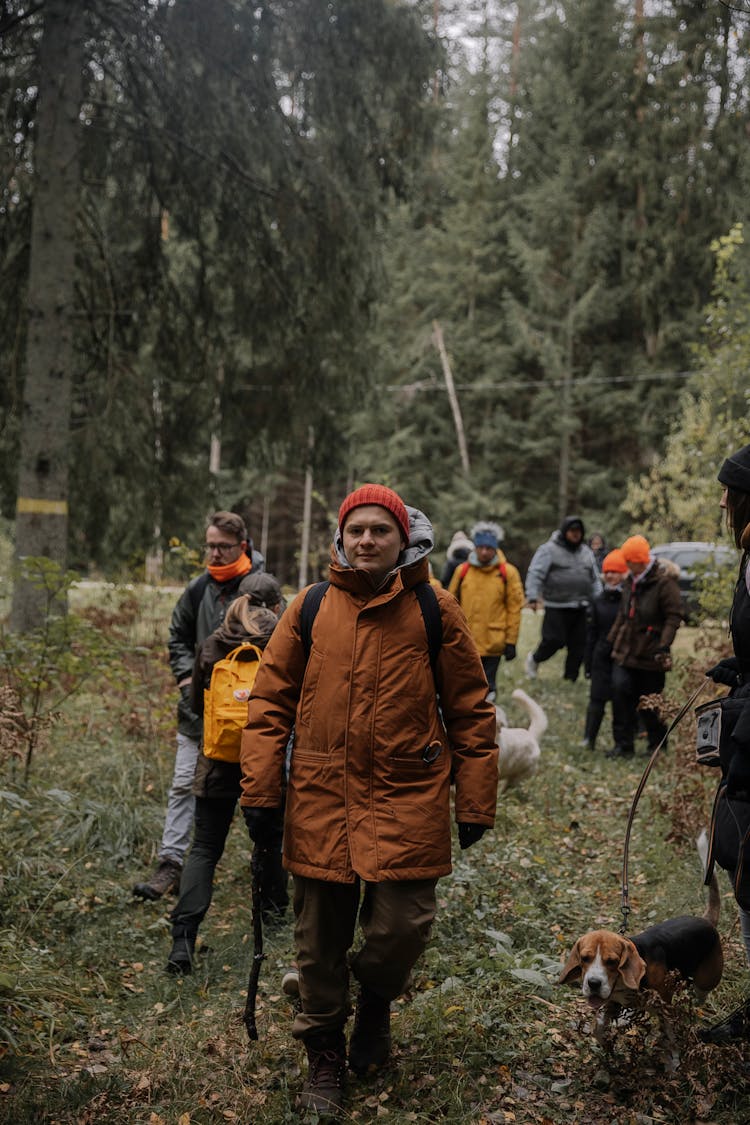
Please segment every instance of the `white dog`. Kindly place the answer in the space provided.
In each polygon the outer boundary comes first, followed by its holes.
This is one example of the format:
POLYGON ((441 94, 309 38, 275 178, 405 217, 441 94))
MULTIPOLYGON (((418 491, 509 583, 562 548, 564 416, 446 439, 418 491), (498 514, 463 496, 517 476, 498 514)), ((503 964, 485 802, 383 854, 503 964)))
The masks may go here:
POLYGON ((507 726, 507 718, 502 708, 496 706, 497 726, 497 739, 500 752, 498 766, 502 792, 533 775, 537 770, 541 752, 539 742, 548 725, 547 717, 541 706, 520 689, 515 689, 512 694, 512 698, 517 699, 526 709, 530 720, 528 728, 507 726))

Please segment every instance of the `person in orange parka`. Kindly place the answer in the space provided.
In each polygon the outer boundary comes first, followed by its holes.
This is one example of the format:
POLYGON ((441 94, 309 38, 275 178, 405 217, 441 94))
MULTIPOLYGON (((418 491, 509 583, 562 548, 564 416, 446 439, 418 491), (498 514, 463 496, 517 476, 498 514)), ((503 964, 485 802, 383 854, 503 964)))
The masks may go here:
POLYGON ((283 856, 294 881, 295 939, 301 1009, 294 1018, 293 1035, 305 1044, 310 1070, 297 1107, 335 1115, 343 1109, 345 1064, 359 1074, 384 1065, 390 1053, 390 1002, 403 992, 413 967, 426 946, 436 910, 436 883, 451 871, 451 785, 461 849, 472 846, 494 822, 497 790, 496 720, 476 647, 458 603, 446 591, 432 587, 442 628, 442 642, 432 669, 426 624, 415 587, 428 584, 428 557, 434 542, 430 520, 382 484, 365 484, 344 498, 331 552, 330 581, 312 624, 309 650, 305 646, 301 610, 310 587, 301 592, 282 617, 268 645, 255 682, 241 748, 243 810, 251 837, 258 845, 281 804, 281 774, 290 732, 294 730, 286 803, 283 856), (359 986, 354 1027, 347 1051, 344 1030, 350 1009, 348 985, 350 972, 359 986), (361 947, 351 955, 357 922, 364 936, 361 947))

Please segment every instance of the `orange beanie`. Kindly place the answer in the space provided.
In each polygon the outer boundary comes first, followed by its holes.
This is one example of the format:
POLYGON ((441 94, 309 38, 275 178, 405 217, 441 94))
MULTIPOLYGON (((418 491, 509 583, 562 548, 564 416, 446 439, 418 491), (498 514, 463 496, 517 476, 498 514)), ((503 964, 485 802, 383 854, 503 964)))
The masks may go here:
POLYGON ((606 555, 602 563, 602 572, 606 573, 608 572, 626 574, 628 569, 626 560, 621 549, 615 548, 606 555))
POLYGON ((627 563, 648 563, 650 560, 650 546, 646 538, 641 535, 634 535, 627 539, 621 547, 621 551, 627 563))
POLYGON ((342 533, 347 516, 353 509, 360 506, 377 505, 386 509, 394 518, 398 524, 404 541, 408 544, 410 536, 410 529, 408 513, 402 500, 396 492, 386 486, 373 483, 363 485, 348 495, 341 504, 338 517, 339 528, 342 533))

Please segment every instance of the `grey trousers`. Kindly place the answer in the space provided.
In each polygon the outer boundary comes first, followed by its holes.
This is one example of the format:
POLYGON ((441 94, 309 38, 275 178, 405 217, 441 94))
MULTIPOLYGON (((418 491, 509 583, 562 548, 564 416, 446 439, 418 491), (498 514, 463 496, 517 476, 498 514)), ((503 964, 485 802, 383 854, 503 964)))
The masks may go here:
POLYGON ((295 940, 302 1011, 295 1018, 292 1034, 297 1039, 319 1032, 342 1029, 351 1010, 349 999, 349 971, 367 989, 390 1001, 403 992, 412 969, 427 945, 436 910, 435 880, 343 884, 310 879, 294 875, 295 940), (364 940, 356 953, 349 956, 358 920, 364 940))
POLYGON ((192 790, 193 781, 200 750, 199 743, 187 736, 177 732, 177 751, 172 782, 168 795, 166 815, 159 855, 159 859, 169 859, 181 864, 189 845, 194 818, 195 802, 192 790))

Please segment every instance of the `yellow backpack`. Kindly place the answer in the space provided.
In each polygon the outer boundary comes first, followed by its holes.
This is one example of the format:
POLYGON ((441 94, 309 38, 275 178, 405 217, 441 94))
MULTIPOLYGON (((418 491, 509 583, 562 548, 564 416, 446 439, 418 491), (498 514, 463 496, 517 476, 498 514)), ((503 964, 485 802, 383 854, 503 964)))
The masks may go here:
POLYGON ((248 642, 240 645, 214 665, 209 686, 204 692, 203 752, 206 757, 231 762, 239 762, 241 734, 248 718, 248 703, 263 651, 248 642), (238 659, 239 654, 248 652, 255 654, 252 659, 238 659))

